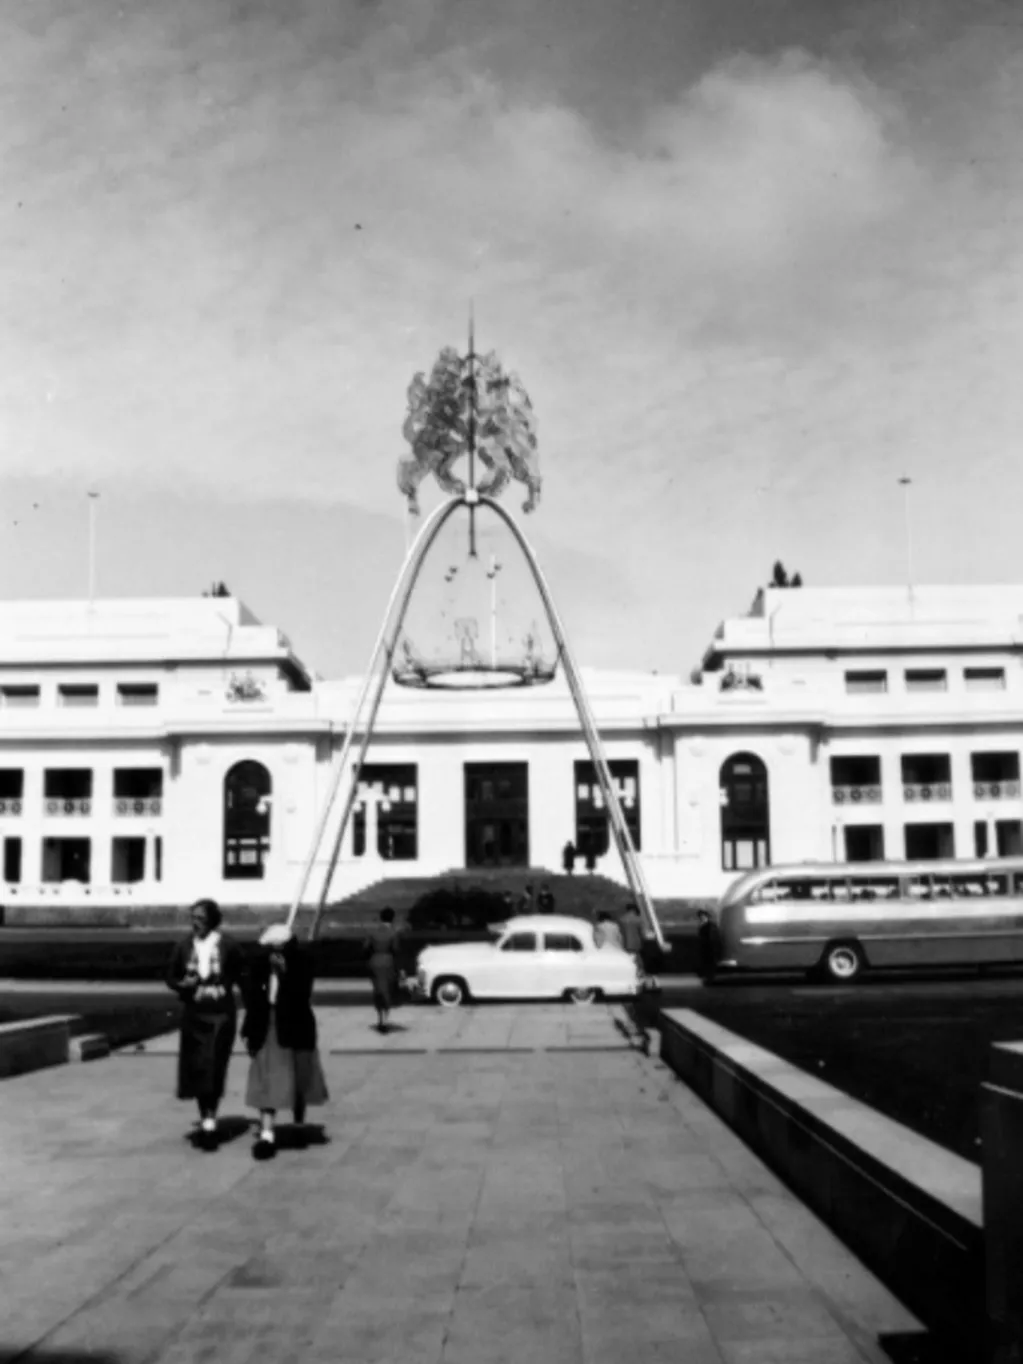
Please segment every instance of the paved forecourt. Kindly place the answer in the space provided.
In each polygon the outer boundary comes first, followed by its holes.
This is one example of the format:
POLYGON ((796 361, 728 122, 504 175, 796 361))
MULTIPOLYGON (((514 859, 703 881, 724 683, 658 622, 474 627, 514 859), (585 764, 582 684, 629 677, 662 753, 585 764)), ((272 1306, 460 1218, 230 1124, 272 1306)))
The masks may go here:
POLYGON ((915 1321, 664 1066, 633 1048, 620 1010, 612 1007, 508 1006, 455 1012, 405 1008, 397 1015, 407 1030, 379 1038, 361 1011, 320 1010, 325 1066, 333 1098, 323 1115, 329 1140, 302 1150, 283 1148, 271 1163, 254 1163, 243 1101, 246 1064, 233 1062, 224 1114, 233 1135, 215 1155, 194 1151, 186 1138, 193 1114, 172 1098, 175 1062, 169 1038, 86 1065, 66 1066, 4 1081, 0 1109, 0 1359, 88 1357, 113 1364, 354 1360, 364 1364, 486 1364, 534 1359, 553 1364, 619 1364, 624 1359, 712 1364, 883 1364, 879 1335, 916 1331, 915 1321))

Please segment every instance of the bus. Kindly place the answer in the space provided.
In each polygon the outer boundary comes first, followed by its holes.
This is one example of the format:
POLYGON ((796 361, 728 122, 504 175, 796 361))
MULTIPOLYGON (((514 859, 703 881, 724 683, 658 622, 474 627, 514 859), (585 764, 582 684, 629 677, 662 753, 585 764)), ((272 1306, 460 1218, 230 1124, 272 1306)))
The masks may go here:
POLYGON ((801 971, 837 982, 851 982, 869 969, 1023 964, 1023 857, 966 861, 947 860, 899 863, 811 864, 765 867, 740 876, 725 892, 706 926, 705 979, 729 971, 801 971))

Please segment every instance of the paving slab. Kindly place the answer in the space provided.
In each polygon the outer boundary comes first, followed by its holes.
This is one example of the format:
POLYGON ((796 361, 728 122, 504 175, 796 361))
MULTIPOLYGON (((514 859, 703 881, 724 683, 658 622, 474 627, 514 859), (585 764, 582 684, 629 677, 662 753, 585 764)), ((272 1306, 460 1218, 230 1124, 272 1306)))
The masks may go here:
POLYGON ((94 1356, 118 1364, 189 1364, 198 1359, 430 1364, 617 1363, 624 1359, 715 1364, 884 1364, 879 1336, 918 1330, 918 1324, 667 1068, 632 1047, 612 1007, 512 1006, 452 1012, 407 1010, 408 1033, 377 1037, 364 1010, 320 1010, 331 1105, 321 1112, 326 1140, 255 1163, 243 1100, 247 1064, 233 1061, 223 1115, 232 1136, 215 1155, 196 1152, 188 1140, 193 1114, 173 1098, 176 1041, 3 1082, 0 1110, 0 1360, 94 1356))

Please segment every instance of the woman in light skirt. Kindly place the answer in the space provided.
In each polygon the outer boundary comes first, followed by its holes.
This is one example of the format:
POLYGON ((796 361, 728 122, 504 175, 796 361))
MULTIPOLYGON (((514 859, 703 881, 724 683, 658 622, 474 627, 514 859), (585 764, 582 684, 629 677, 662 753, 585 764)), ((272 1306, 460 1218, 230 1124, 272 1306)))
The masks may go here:
POLYGON ((311 1003, 314 974, 309 950, 298 943, 288 925, 276 925, 264 931, 246 983, 246 1015, 242 1030, 251 1059, 245 1102, 260 1112, 260 1129, 253 1153, 258 1160, 272 1158, 276 1153, 276 1114, 290 1108, 295 1118, 298 1145, 306 1144, 305 1119, 307 1108, 324 1104, 329 1098, 317 1046, 317 1026, 311 1003))

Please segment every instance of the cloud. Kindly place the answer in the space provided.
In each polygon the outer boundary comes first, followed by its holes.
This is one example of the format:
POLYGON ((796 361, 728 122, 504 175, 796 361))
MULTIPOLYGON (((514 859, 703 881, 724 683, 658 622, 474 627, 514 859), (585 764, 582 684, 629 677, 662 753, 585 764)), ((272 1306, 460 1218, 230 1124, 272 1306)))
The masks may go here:
POLYGON ((442 3, 347 7, 308 0, 279 19, 274 6, 186 1, 172 12, 152 1, 120 12, 113 4, 5 34, 21 77, 0 122, 10 189, 0 222, 6 305, 0 312, 1 431, 8 469, 114 479, 253 500, 295 496, 399 513, 393 478, 408 378, 464 332, 469 296, 476 296, 482 339, 522 373, 538 410, 549 524, 566 545, 617 545, 616 566, 640 582, 652 562, 665 582, 682 556, 729 551, 748 580, 747 554, 777 556, 792 537, 825 560, 829 537, 810 533, 832 502, 857 507, 855 480, 887 480, 897 462, 928 459, 951 487, 957 459, 1018 446, 1023 414, 1004 377, 1020 357, 1019 307, 1004 283, 1018 267, 1019 174, 1011 170, 1012 41, 950 48, 900 72, 800 49, 717 57, 668 97, 634 101, 630 117, 609 128, 542 84, 495 74, 481 48, 453 40, 442 3), (42 109, 38 90, 63 92, 42 109))

